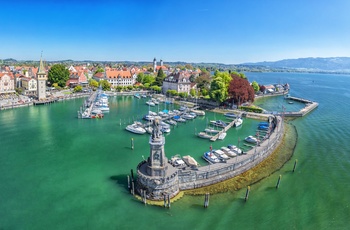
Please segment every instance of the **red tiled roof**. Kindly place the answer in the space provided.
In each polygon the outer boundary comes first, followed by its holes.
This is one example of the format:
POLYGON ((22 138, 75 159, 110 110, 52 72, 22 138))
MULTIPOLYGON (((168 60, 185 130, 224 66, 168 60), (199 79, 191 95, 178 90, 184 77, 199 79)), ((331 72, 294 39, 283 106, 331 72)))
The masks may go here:
POLYGON ((131 77, 131 72, 129 71, 123 71, 113 69, 111 70, 106 70, 106 77, 111 79, 112 78, 116 78, 120 77, 125 78, 131 78, 132 76, 131 77))

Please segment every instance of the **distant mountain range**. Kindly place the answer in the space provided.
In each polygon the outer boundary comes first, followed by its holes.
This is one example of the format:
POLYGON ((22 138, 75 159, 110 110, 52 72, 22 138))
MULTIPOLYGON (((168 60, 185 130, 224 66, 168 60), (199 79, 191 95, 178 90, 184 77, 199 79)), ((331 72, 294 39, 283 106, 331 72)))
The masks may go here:
MULTIPOLYGON (((264 61, 264 62, 233 64, 211 63, 191 63, 179 61, 175 62, 164 62, 171 66, 190 64, 195 67, 204 68, 210 68, 213 70, 218 69, 224 71, 228 69, 236 71, 259 72, 268 72, 272 71, 281 72, 287 71, 292 72, 319 72, 342 73, 350 73, 350 57, 341 57, 319 58, 313 58, 309 58, 287 59, 271 62, 264 61)), ((122 63, 128 66, 133 65, 140 65, 140 66, 153 64, 151 61, 92 61, 88 60, 82 61, 76 61, 68 59, 69 60, 51 61, 46 62, 51 64, 60 63, 68 65, 92 63, 95 64, 97 63, 110 65, 115 64, 122 63)), ((39 60, 33 61, 18 61, 15 59, 9 58, 0 60, 0 64, 11 65, 22 63, 28 64, 30 65, 34 63, 38 64, 39 60)))
POLYGON ((248 63, 240 64, 246 66, 261 66, 270 68, 281 69, 279 68, 286 69, 293 69, 309 71, 323 71, 346 72, 350 72, 350 57, 331 57, 329 58, 308 58, 288 59, 272 62, 266 62, 248 63))

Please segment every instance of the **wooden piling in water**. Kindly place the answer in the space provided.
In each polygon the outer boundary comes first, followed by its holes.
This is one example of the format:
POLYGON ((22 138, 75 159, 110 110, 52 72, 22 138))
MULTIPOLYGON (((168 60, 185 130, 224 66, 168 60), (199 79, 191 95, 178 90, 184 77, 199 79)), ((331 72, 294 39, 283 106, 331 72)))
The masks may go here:
POLYGON ((208 208, 209 204, 209 199, 210 195, 211 194, 207 193, 205 194, 204 207, 204 208, 208 208))
POLYGON ((134 140, 135 139, 131 138, 131 148, 133 151, 134 147, 134 140))
POLYGON ((166 203, 167 203, 166 199, 166 195, 164 193, 164 207, 167 207, 166 203))
POLYGON ((131 184, 132 186, 132 190, 131 191, 133 196, 135 193, 135 192, 134 188, 135 190, 134 186, 134 182, 133 180, 131 184))
POLYGON ((131 168, 131 180, 133 183, 134 179, 133 168, 132 170, 131 168))
POLYGON ((281 177, 281 176, 280 174, 276 185, 276 190, 278 188, 280 183, 281 177))
POLYGON ((168 195, 168 208, 170 208, 171 204, 170 199, 170 195, 168 195))
POLYGON ((144 190, 143 193, 144 201, 145 206, 147 203, 146 190, 144 190))
POLYGON ((251 186, 248 186, 246 192, 245 197, 245 201, 247 201, 249 197, 250 187, 251 186))
POLYGON ((294 164, 293 171, 294 172, 296 168, 297 164, 297 161, 299 160, 296 159, 294 164))
POLYGON ((130 189, 130 179, 129 175, 127 175, 128 189, 130 189))

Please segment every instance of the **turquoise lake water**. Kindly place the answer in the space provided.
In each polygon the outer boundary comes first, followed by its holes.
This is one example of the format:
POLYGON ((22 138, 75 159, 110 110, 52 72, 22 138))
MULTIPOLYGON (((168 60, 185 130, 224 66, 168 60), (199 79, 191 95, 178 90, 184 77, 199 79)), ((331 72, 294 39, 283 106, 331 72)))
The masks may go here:
MULTIPOLYGON (((204 196, 186 196, 171 205, 170 209, 142 204, 128 193, 126 177, 137 164, 149 155, 148 135, 136 135, 123 130, 129 122, 140 119, 148 110, 144 99, 138 100, 131 96, 110 98, 110 111, 102 120, 82 120, 76 118, 78 109, 83 104, 83 98, 44 106, 29 107, 0 111, 0 229, 193 229, 347 229, 350 210, 350 143, 350 127, 348 115, 350 111, 350 75, 278 73, 246 73, 250 81, 256 80, 259 84, 282 83, 289 83, 291 87, 291 95, 317 101, 320 107, 305 117, 294 120, 293 124, 297 127, 299 138, 293 158, 280 170, 257 184, 252 185, 248 202, 244 202, 245 190, 235 191, 215 195, 211 195, 209 209, 203 209, 204 196), (283 175, 279 190, 274 189, 279 175, 283 175), (295 159, 299 159, 295 173, 291 172, 295 159), (130 149, 132 137, 135 142, 135 150, 130 149)), ((228 144, 238 144, 238 140, 255 133, 257 120, 245 119, 242 128, 230 129, 224 141, 213 142, 196 137, 195 133, 203 130, 209 120, 224 119, 223 115, 207 112, 206 116, 180 125, 172 130, 166 137, 165 151, 168 157, 177 154, 185 155, 189 154, 196 158, 200 164, 206 164, 201 158, 202 153, 208 150, 211 143, 215 149, 228 144)), ((280 97, 259 100, 257 104, 270 111, 281 111, 283 104, 288 112, 302 107, 299 103, 289 104, 280 97)), ((164 105, 160 105, 159 110, 165 109, 164 105)))

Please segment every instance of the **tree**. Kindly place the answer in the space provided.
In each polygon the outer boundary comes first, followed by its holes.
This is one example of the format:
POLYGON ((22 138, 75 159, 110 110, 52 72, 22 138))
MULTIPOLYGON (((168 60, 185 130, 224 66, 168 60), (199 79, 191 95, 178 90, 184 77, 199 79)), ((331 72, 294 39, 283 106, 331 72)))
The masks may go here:
POLYGON ((74 88, 74 92, 81 92, 83 89, 84 88, 80 85, 79 85, 74 88))
POLYGON ((136 78, 137 82, 138 82, 143 84, 143 80, 145 75, 143 72, 140 72, 137 76, 137 80, 136 78))
POLYGON ((225 101, 227 99, 228 95, 228 87, 231 80, 232 79, 228 72, 223 72, 215 71, 215 73, 213 81, 211 83, 209 94, 210 98, 216 101, 221 103, 225 101))
POLYGON ((265 92, 266 88, 264 85, 259 85, 259 88, 261 92, 265 92))
POLYGON ((106 91, 110 91, 111 87, 111 84, 106 80, 100 80, 99 84, 101 85, 102 89, 106 91))
POLYGON ((164 80, 166 76, 161 67, 158 72, 157 76, 155 80, 154 85, 161 86, 162 86, 163 82, 163 80, 164 80))
POLYGON ((101 72, 103 73, 104 71, 105 70, 101 67, 99 67, 95 70, 94 74, 101 72))
POLYGON ((98 82, 96 80, 92 79, 90 79, 89 82, 89 86, 94 87, 92 88, 97 88, 98 86, 98 82))
POLYGON ((255 95, 253 87, 249 84, 248 80, 240 77, 239 75, 233 74, 232 75, 232 79, 229 86, 228 93, 231 102, 236 104, 239 106, 243 103, 249 101, 254 101, 254 97, 255 95))
POLYGON ((190 94, 192 97, 196 96, 196 90, 192 88, 191 90, 190 88, 190 94))
POLYGON ((61 87, 65 87, 67 80, 68 82, 69 76, 69 70, 62 64, 54 64, 50 69, 48 73, 48 81, 52 82, 51 83, 51 84, 56 83, 61 87))
POLYGON ((175 90, 167 90, 166 94, 169 95, 173 96, 177 96, 178 94, 179 93, 175 90))
POLYGON ((253 81, 252 84, 252 86, 255 92, 258 92, 260 88, 259 89, 259 84, 255 81, 253 81))
POLYGON ((151 87, 151 89, 158 93, 162 92, 161 91, 161 87, 159 86, 157 86, 155 85, 151 87))
POLYGON ((195 81, 197 84, 197 88, 201 90, 205 89, 208 90, 209 90, 210 82, 211 82, 210 73, 206 71, 202 71, 204 72, 201 72, 199 76, 195 79, 195 81))

